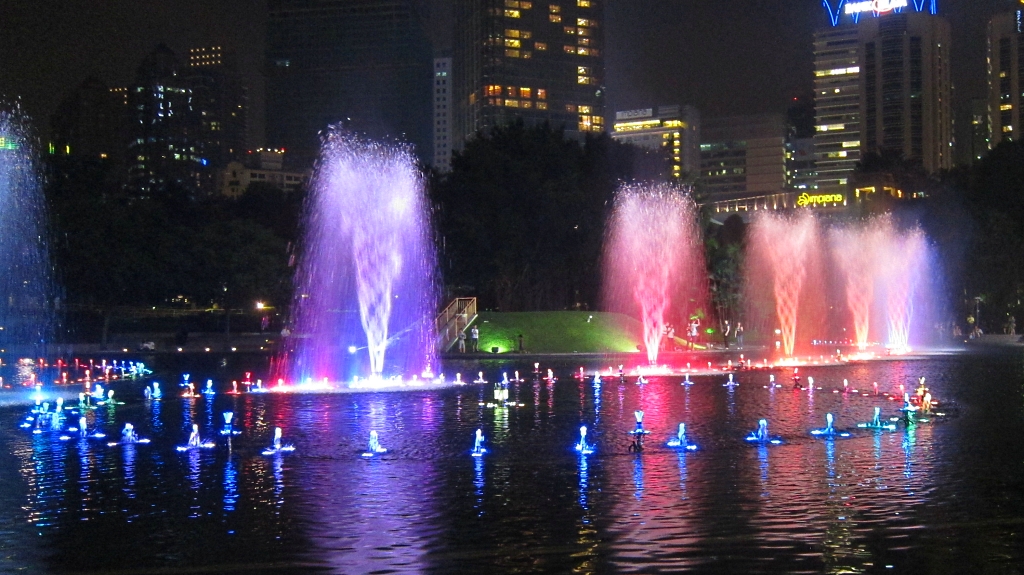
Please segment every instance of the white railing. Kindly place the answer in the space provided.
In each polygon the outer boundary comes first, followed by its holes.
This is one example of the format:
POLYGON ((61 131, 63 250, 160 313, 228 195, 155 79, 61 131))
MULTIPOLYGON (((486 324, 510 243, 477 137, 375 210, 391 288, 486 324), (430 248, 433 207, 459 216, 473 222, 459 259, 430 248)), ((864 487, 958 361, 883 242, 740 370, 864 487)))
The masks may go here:
POLYGON ((473 297, 456 298, 435 318, 435 331, 437 335, 437 340, 440 350, 446 351, 457 341, 459 333, 466 329, 477 317, 477 298, 473 297))

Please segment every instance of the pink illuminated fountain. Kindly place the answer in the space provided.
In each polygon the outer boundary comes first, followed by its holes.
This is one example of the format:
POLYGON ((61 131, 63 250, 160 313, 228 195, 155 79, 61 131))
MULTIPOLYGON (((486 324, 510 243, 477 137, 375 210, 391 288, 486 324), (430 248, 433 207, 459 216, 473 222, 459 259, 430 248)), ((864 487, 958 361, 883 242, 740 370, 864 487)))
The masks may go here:
POLYGON ((643 340, 648 361, 655 366, 662 345, 667 323, 674 319, 681 325, 690 312, 703 307, 706 292, 703 254, 694 203, 684 191, 669 185, 625 185, 618 191, 604 251, 604 295, 607 308, 639 317, 643 326, 643 340))
POLYGON ((404 147, 368 141, 334 127, 326 133, 307 201, 302 255, 296 275, 288 349, 278 362, 279 375, 290 382, 334 382, 361 379, 363 384, 420 373, 436 363, 431 320, 436 301, 436 262, 429 236, 429 215, 421 178, 410 152, 404 147))
MULTIPOLYGON (((815 218, 808 213, 793 218, 769 213, 762 213, 754 220, 748 245, 747 288, 748 296, 763 295, 765 290, 760 286, 770 286, 770 304, 774 309, 774 319, 780 332, 782 352, 789 358, 794 354, 801 307, 801 301, 812 260, 812 255, 818 244, 818 227, 815 218)), ((758 297, 751 297, 755 303, 758 297)))

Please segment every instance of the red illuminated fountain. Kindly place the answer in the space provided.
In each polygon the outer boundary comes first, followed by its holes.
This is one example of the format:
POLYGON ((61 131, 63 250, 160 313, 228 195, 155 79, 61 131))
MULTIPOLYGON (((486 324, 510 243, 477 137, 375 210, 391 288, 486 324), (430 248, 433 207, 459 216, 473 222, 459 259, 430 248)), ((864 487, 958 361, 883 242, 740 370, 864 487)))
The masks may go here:
POLYGON ((665 184, 649 186, 627 184, 618 191, 604 252, 604 295, 607 308, 640 318, 643 326, 643 340, 649 365, 656 365, 668 323, 675 321, 682 326, 690 312, 703 307, 706 292, 703 253, 694 204, 684 190, 665 184))

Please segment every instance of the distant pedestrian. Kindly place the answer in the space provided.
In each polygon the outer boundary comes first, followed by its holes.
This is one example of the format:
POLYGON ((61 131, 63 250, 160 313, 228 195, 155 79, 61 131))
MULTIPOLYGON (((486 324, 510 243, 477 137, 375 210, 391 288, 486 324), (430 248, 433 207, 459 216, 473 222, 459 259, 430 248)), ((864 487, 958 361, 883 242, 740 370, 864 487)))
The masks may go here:
POLYGON ((466 339, 467 337, 464 331, 460 331, 457 336, 458 346, 458 350, 461 354, 466 352, 466 339))
POLYGON ((737 322, 734 332, 738 348, 743 348, 744 344, 744 329, 741 322, 737 322))
POLYGON ((520 353, 524 353, 525 349, 524 348, 524 339, 522 334, 518 334, 518 352, 520 353))
POLYGON ((478 345, 479 343, 479 332, 478 327, 474 325, 471 330, 471 336, 470 334, 471 344, 471 351, 475 353, 479 351, 478 345))
POLYGON ((729 321, 725 319, 723 330, 723 343, 725 348, 729 348, 729 339, 732 334, 731 326, 729 321))

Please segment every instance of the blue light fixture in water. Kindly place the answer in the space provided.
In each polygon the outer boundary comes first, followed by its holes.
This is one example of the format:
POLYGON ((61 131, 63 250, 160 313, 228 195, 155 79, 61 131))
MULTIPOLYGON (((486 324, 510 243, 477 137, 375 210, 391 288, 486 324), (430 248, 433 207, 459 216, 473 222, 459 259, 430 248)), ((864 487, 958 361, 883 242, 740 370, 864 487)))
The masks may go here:
POLYGON ((580 426, 580 441, 575 446, 576 451, 583 455, 588 455, 593 453, 596 446, 591 444, 588 444, 586 440, 587 430, 587 426, 580 426))

